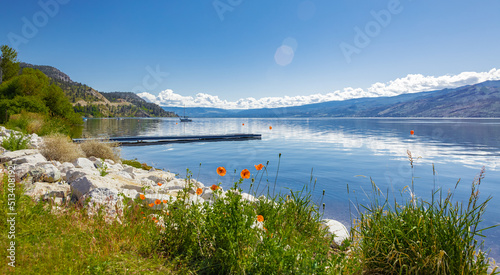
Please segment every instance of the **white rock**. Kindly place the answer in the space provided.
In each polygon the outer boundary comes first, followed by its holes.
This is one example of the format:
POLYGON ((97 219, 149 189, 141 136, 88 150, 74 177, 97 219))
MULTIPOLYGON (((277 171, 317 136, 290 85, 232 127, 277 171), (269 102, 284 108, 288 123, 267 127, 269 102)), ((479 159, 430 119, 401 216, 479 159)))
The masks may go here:
POLYGON ((247 193, 242 193, 241 196, 242 194, 242 199, 245 200, 249 201, 250 202, 255 202, 259 200, 252 195, 247 193))
POLYGON ((96 168, 93 162, 86 158, 77 158, 74 162, 73 160, 73 165, 77 168, 81 168, 89 170, 96 170, 96 168))
POLYGON ((58 168, 52 164, 48 163, 43 163, 45 164, 37 164, 36 167, 41 169, 42 173, 41 180, 45 182, 53 182, 57 181, 61 179, 61 174, 58 168))
POLYGON ((29 172, 34 169, 35 169, 35 165, 28 163, 23 163, 23 164, 15 166, 15 173, 18 178, 24 178, 28 172, 29 172))
POLYGON ((42 182, 36 182, 25 190, 25 194, 33 198, 38 201, 41 198, 45 200, 48 199, 52 199, 59 198, 61 202, 65 201, 70 193, 70 186, 66 184, 53 184, 42 182))
POLYGON ((83 201, 87 202, 86 206, 89 215, 91 216, 97 214, 100 210, 104 214, 105 220, 108 222, 112 221, 116 219, 120 222, 119 217, 121 217, 123 213, 123 208, 122 197, 118 195, 119 191, 113 188, 100 187, 92 190, 88 193, 82 197, 83 201))
POLYGON ((328 232, 328 235, 334 235, 334 242, 338 245, 340 246, 344 240, 349 238, 349 233, 347 229, 343 224, 338 221, 331 219, 325 219, 323 220, 322 221, 322 225, 327 228, 328 232))
POLYGON ((4 153, 1 157, 0 155, 0 163, 2 163, 10 161, 13 159, 19 158, 24 156, 31 155, 38 153, 38 150, 34 149, 24 149, 26 150, 21 150, 9 152, 4 153))
POLYGON ((47 162, 47 160, 44 156, 39 153, 35 153, 37 154, 28 155, 12 159, 12 163, 15 164, 19 164, 28 163, 36 165, 38 163, 39 163, 47 162))
POLYGON ((88 170, 80 168, 71 168, 66 171, 65 180, 69 183, 70 183, 76 180, 81 177, 85 176, 86 175, 95 175, 95 176, 99 175, 99 172, 96 170, 88 170))
POLYGON ((120 190, 120 194, 121 192, 125 197, 133 199, 137 199, 135 198, 139 197, 140 193, 138 191, 129 189, 124 189, 120 190))
POLYGON ((70 169, 74 169, 76 167, 71 163, 69 162, 65 162, 57 166, 62 175, 64 180, 66 180, 66 174, 70 169))

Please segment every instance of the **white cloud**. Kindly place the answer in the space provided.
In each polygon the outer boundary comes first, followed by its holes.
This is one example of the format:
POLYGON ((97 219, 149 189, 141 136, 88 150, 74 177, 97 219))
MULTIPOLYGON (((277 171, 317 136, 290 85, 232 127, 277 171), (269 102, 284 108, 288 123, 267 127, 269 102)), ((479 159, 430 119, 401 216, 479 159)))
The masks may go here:
POLYGON ((242 98, 236 101, 221 100, 218 96, 202 93, 195 94, 195 97, 189 96, 184 96, 175 93, 170 89, 160 92, 158 96, 148 93, 141 93, 137 95, 148 101, 162 106, 183 107, 209 107, 231 109, 247 109, 270 108, 296 106, 329 101, 338 101, 356 98, 368 97, 393 96, 409 93, 415 93, 434 90, 438 90, 446 88, 454 88, 462 86, 475 84, 489 80, 500 80, 500 69, 494 68, 487 72, 463 72, 457 75, 431 76, 426 76, 419 74, 410 74, 405 77, 396 79, 385 83, 376 82, 366 89, 349 87, 324 94, 316 94, 301 96, 265 97, 258 99, 252 97, 242 98))

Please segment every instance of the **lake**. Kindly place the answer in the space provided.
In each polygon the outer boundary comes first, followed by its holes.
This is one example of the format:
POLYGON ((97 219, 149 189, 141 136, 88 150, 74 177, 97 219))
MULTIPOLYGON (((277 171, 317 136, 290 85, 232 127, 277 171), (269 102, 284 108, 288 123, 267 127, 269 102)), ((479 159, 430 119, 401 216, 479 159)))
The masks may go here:
MULTIPOLYGON (((242 169, 248 168, 253 175, 257 172, 253 165, 269 161, 268 174, 263 176, 258 191, 266 193, 268 184, 272 193, 276 181, 276 192, 288 193, 288 188, 299 191, 305 186, 314 187, 313 200, 319 205, 325 204, 324 217, 338 220, 349 226, 350 212, 355 213, 354 206, 350 201, 366 204, 369 200, 364 192, 370 194, 371 188, 370 177, 381 190, 401 199, 401 191, 405 186, 409 186, 413 175, 415 192, 418 197, 429 199, 434 188, 441 188, 447 193, 460 179, 454 199, 466 201, 470 194, 471 183, 484 166, 486 174, 479 188, 482 200, 492 196, 484 217, 484 227, 500 223, 500 138, 500 119, 373 119, 327 118, 293 119, 229 118, 225 119, 193 118, 193 122, 180 123, 178 119, 169 118, 131 119, 88 119, 83 130, 83 136, 159 136, 245 133, 262 134, 262 140, 182 143, 158 145, 121 147, 122 158, 138 160, 185 177, 188 168, 195 177, 207 186, 221 182, 225 190, 230 189, 242 169), (215 169, 223 165, 229 173, 223 178, 217 176, 215 169), (408 150, 413 157, 413 170, 408 157, 408 150)), ((486 231, 486 248, 492 249, 490 256, 500 259, 500 227, 486 231)), ((249 190, 251 180, 245 180, 242 186, 243 190, 249 190)), ((261 172, 254 186, 260 181, 261 172)), ((408 197, 408 192, 402 195, 408 197)))

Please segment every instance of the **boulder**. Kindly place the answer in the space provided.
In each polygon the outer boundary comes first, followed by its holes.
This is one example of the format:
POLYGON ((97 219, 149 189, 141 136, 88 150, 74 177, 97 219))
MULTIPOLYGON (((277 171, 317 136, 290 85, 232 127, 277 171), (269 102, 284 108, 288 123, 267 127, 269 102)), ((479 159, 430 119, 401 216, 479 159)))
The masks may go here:
POLYGON ((123 213, 123 206, 122 197, 118 195, 119 193, 117 189, 104 187, 100 187, 92 190, 83 196, 82 199, 86 204, 88 215, 92 216, 100 212, 103 214, 106 221, 109 222, 116 220, 121 223, 119 217, 121 217, 123 213))
POLYGON ((23 163, 23 164, 15 166, 15 173, 18 178, 25 178, 27 173, 28 173, 32 170, 35 169, 35 165, 28 163, 23 163))
POLYGON ((21 150, 9 152, 5 152, 1 157, 0 155, 0 163, 3 163, 11 161, 11 160, 19 158, 24 156, 36 154, 38 153, 38 150, 34 149, 24 149, 26 150, 21 150))
POLYGON ((98 176, 99 174, 100 173, 96 170, 88 170, 80 168, 71 168, 67 170, 65 176, 65 180, 69 183, 70 183, 76 180, 81 177, 85 176, 86 175, 93 175, 98 176))
POLYGON ((34 153, 36 154, 32 154, 19 157, 11 160, 13 164, 18 164, 29 163, 35 165, 38 163, 48 162, 47 161, 47 160, 44 156, 39 153, 34 153))
POLYGON ((25 190, 25 194, 33 198, 37 201, 41 199, 45 200, 50 199, 54 200, 56 203, 60 203, 65 202, 68 197, 70 193, 70 186, 66 184, 53 184, 42 182, 36 182, 25 190))
POLYGON ((344 240, 349 238, 349 233, 347 229, 343 224, 338 221, 331 219, 324 219, 323 221, 322 219, 322 224, 328 231, 328 235, 334 235, 334 241, 336 245, 340 246, 344 240))
POLYGON ((57 167, 61 173, 64 180, 67 180, 66 176, 67 172, 71 169, 74 169, 75 167, 72 163, 68 162, 64 162, 63 164, 57 165, 57 167))
POLYGON ((77 168, 82 168, 88 170, 97 170, 93 162, 86 158, 77 158, 72 164, 77 168))
POLYGON ((42 171, 41 180, 45 182, 52 182, 59 181, 61 178, 61 174, 58 168, 52 164, 48 163, 43 163, 41 164, 37 164, 36 167, 42 171))

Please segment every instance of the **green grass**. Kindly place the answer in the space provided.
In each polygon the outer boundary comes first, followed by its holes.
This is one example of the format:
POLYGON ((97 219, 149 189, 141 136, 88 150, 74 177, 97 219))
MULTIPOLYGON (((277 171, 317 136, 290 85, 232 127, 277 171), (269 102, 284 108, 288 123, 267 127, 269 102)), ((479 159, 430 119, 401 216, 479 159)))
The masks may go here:
MULTIPOLYGON (((7 266, 7 250, 1 249, 0 256, 4 260, 0 268, 0 274, 147 274, 170 273, 171 268, 165 264, 165 259, 159 254, 151 251, 151 241, 158 234, 158 230, 149 220, 143 219, 152 211, 132 201, 127 202, 131 207, 126 210, 121 224, 117 223, 107 224, 101 215, 90 219, 85 211, 77 205, 66 205, 63 211, 51 211, 53 206, 48 202, 35 202, 30 198, 22 194, 22 185, 18 184, 15 190, 17 200, 16 205, 16 268, 7 266)), ((6 247, 9 242, 7 231, 7 195, 9 191, 7 187, 7 176, 2 179, 2 188, 0 188, 0 227, 2 231, 0 237, 0 247, 6 247)))
POLYGON ((441 189, 433 193, 430 202, 418 199, 410 189, 406 188, 410 195, 402 204, 395 202, 391 205, 387 199, 372 181, 373 197, 369 206, 360 206, 363 209, 353 228, 354 240, 353 249, 357 258, 361 261, 364 272, 371 274, 487 274, 488 265, 488 253, 483 251, 483 232, 490 228, 481 228, 480 223, 490 197, 480 203, 478 187, 483 179, 484 169, 472 184, 470 197, 466 204, 452 201, 454 191, 443 196, 441 189))
POLYGON ((16 135, 11 132, 11 133, 8 138, 4 138, 1 145, 4 148, 11 151, 21 150, 30 148, 29 143, 29 138, 28 136, 24 134, 16 135))

